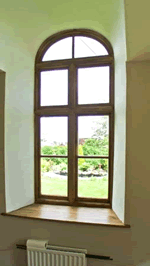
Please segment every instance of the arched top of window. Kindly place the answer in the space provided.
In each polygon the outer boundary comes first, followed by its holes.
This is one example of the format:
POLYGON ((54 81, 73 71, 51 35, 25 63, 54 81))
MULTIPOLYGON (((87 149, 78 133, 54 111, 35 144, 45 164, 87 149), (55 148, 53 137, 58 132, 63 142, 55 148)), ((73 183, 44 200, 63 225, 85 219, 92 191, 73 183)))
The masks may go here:
POLYGON ((43 61, 47 61, 60 60, 77 58, 94 57, 113 55, 113 50, 111 45, 109 41, 102 35, 94 31, 90 30, 81 29, 79 30, 68 30, 60 32, 51 36, 47 39, 44 42, 39 49, 37 56, 36 61, 40 62, 43 61))

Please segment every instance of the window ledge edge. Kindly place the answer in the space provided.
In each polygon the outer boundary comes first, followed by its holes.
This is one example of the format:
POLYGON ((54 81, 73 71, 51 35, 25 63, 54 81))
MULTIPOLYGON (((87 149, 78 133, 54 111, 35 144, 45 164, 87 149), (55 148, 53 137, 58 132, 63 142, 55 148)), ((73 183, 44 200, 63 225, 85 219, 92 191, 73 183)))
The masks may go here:
POLYGON ((21 208, 20 209, 9 212, 1 213, 2 216, 8 216, 21 218, 39 220, 55 222, 59 222, 76 224, 93 225, 106 226, 124 228, 130 228, 130 225, 126 224, 123 223, 117 216, 112 209, 104 208, 99 208, 79 207, 67 206, 53 205, 39 204, 35 203, 21 208))

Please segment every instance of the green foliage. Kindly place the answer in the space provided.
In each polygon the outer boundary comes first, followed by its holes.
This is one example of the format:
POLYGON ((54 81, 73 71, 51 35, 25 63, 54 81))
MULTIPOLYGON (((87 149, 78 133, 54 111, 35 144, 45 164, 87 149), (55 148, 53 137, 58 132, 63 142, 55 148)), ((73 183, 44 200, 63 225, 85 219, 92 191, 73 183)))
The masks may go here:
POLYGON ((41 153, 44 155, 52 155, 53 153, 53 146, 44 146, 43 148, 42 146, 41 153))
MULTIPOLYGON (((94 155, 104 155, 108 156, 109 151, 108 150, 108 144, 109 140, 108 137, 108 120, 106 116, 102 116, 104 117, 101 117, 101 121, 96 123, 96 124, 92 138, 86 139, 83 145, 80 144, 78 147, 78 154, 81 155, 89 156, 94 155)), ((104 170, 108 170, 108 160, 106 159, 88 159, 80 158, 78 161, 79 170, 83 171, 92 170, 100 170, 101 168, 104 170)), ((46 158, 42 159, 42 172, 46 172, 56 169, 61 170, 59 171, 67 170, 67 159, 65 158, 46 158)), ((65 146, 58 145, 57 143, 53 143, 53 145, 51 146, 46 145, 42 147, 41 151, 43 155, 67 155, 67 151, 68 149, 67 145, 65 146)))
POLYGON ((67 159, 65 158, 52 158, 50 159, 54 164, 59 165, 62 163, 66 164, 67 166, 67 159))
POLYGON ((104 170, 108 170, 108 161, 109 160, 105 159, 100 160, 102 161, 102 169, 104 170))
POLYGON ((47 160, 43 159, 41 159, 41 169, 43 173, 51 171, 50 170, 50 164, 47 160))
POLYGON ((100 140, 101 139, 91 138, 87 139, 83 145, 83 154, 86 155, 108 155, 108 137, 107 135, 104 139, 100 140))
POLYGON ((60 166, 60 171, 66 171, 67 169, 67 165, 65 163, 61 163, 60 166))
MULTIPOLYGON (((78 161, 79 169, 81 170, 83 169, 80 169, 80 165, 81 166, 85 163, 85 159, 84 158, 80 158, 78 161)), ((83 148, 81 144, 78 146, 78 153, 79 155, 83 155, 83 148)))
POLYGON ((42 147, 41 152, 42 150, 42 154, 47 155, 67 155, 67 146, 63 146, 56 145, 52 146, 46 146, 42 147))
MULTIPOLYGON (((67 155, 67 146, 60 146, 57 145, 53 146, 46 146, 42 147, 41 151, 43 155, 67 155)), ((45 158, 45 160, 53 162, 53 164, 57 165, 61 165, 59 164, 63 163, 67 165, 67 159, 63 158, 45 158)))
POLYGON ((79 165, 79 170, 84 171, 86 171, 90 169, 91 165, 91 164, 87 162, 83 162, 83 163, 79 165))
MULTIPOLYGON (((88 139, 87 139, 83 145, 79 144, 79 155, 108 155, 108 137, 106 137, 102 140, 92 138, 88 139)), ((79 170, 83 171, 92 170, 97 170, 101 168, 104 170, 108 170, 108 160, 106 159, 87 159, 81 158, 78 160, 79 170)), ((43 159, 42 160, 42 172, 47 172, 52 170, 52 165, 54 169, 56 167, 54 166, 59 166, 59 171, 67 170, 67 159, 65 158, 45 158, 43 159)), ((45 155, 66 155, 67 153, 67 146, 60 146, 56 145, 58 146, 46 146, 42 147, 42 154, 45 155)))
MULTIPOLYGON (((107 136, 103 138, 105 139, 97 139, 93 138, 87 139, 83 145, 83 154, 88 156, 93 155, 108 155, 108 136, 107 136)), ((95 170, 102 168, 103 170, 107 170, 108 168, 108 160, 104 159, 86 159, 86 164, 88 164, 93 167, 94 171, 95 170)), ((82 166, 81 167, 82 169, 82 166)))

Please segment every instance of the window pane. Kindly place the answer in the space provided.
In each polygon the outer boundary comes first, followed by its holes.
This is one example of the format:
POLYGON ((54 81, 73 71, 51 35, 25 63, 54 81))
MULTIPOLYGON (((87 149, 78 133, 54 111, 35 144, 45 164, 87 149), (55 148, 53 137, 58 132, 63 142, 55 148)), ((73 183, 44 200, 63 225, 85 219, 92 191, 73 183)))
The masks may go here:
POLYGON ((109 101, 109 68, 110 67, 107 66, 103 67, 82 68, 78 69, 78 104, 91 104, 108 103, 109 101))
POLYGON ((68 103, 68 70, 54 70, 50 71, 45 71, 41 72, 41 106, 50 106, 67 105, 68 103))
POLYGON ((66 117, 43 117, 40 119, 41 131, 41 155, 67 155, 68 151, 68 118, 66 117), (61 135, 60 133, 61 131, 61 135))
POLYGON ((42 61, 56 60, 67 59, 73 58, 72 57, 72 37, 67 37, 69 38, 65 38, 53 44, 46 52, 43 57, 42 61))
POLYGON ((79 37, 75 37, 75 58, 84 57, 99 56, 108 55, 108 53, 105 47, 100 43, 96 40, 88 37, 77 36, 79 37))
POLYGON ((108 198, 108 159, 87 159, 81 158, 83 159, 78 159, 78 197, 93 198, 108 198))
POLYGON ((67 196, 68 192, 67 192, 68 172, 68 160, 64 158, 41 158, 41 194, 46 195, 66 196, 67 196))
POLYGON ((107 116, 80 116, 78 119, 78 155, 82 155, 91 156, 95 155, 102 156, 108 156, 109 152, 109 117, 107 116))

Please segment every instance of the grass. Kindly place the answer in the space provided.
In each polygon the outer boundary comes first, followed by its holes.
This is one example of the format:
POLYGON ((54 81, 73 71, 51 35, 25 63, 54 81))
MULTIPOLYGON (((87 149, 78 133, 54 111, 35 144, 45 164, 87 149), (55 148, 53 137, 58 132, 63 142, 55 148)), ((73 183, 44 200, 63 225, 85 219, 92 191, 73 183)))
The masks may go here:
MULTIPOLYGON (((80 179, 79 182, 78 187, 78 191, 79 197, 83 197, 102 198, 107 198, 108 196, 108 181, 106 177, 101 178, 103 179, 90 178, 92 179, 86 178, 88 179, 80 179)), ((42 176, 41 186, 42 194, 47 195, 54 195, 67 196, 67 180, 58 178, 51 178, 44 176, 43 178, 42 176)))

